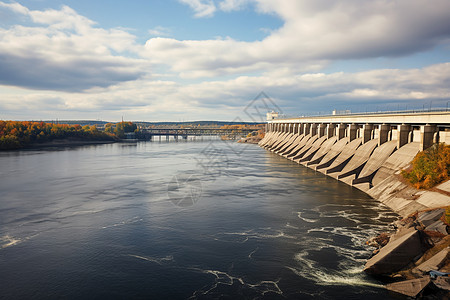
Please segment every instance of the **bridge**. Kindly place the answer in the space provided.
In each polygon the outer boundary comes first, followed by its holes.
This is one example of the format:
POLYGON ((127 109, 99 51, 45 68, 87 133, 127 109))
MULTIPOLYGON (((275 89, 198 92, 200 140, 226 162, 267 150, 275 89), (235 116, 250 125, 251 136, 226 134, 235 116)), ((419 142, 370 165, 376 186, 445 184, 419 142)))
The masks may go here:
POLYGON ((186 139, 190 136, 196 137, 199 136, 228 136, 232 137, 239 136, 245 136, 257 129, 250 129, 246 128, 238 129, 209 128, 148 128, 146 129, 142 129, 140 134, 146 139, 151 140, 156 136, 164 136, 168 139, 171 135, 175 139, 181 138, 186 139))

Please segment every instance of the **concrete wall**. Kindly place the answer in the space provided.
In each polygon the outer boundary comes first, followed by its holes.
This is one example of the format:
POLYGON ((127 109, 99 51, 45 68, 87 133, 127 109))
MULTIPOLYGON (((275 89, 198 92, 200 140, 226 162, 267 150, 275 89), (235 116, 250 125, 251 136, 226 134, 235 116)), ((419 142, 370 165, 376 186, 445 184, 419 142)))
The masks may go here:
POLYGON ((390 124, 364 123, 303 123, 283 121, 270 121, 267 127, 269 131, 259 145, 280 155, 314 169, 363 190, 367 191, 401 169, 409 165, 416 154, 438 141, 450 144, 450 129, 441 124, 393 124, 392 119, 390 124))
POLYGON ((425 194, 405 184, 398 176, 401 170, 409 166, 416 154, 438 142, 450 143, 450 113, 444 117, 439 116, 440 124, 427 123, 396 123, 391 119, 383 118, 384 122, 378 123, 371 119, 359 118, 366 123, 351 122, 357 119, 341 118, 337 122, 323 123, 317 122, 318 118, 313 118, 304 124, 296 120, 270 121, 267 127, 268 131, 264 139, 260 141, 259 145, 282 156, 334 178, 359 189, 378 199, 395 211, 403 215, 419 210, 438 206, 450 205, 450 198, 433 194, 429 199, 421 199, 430 193, 425 194))

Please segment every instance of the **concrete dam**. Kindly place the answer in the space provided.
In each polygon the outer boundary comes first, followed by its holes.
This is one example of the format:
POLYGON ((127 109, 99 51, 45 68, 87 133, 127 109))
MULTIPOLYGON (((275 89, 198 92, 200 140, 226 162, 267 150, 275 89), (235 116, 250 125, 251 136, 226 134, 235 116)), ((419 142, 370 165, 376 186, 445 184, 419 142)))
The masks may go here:
POLYGON ((450 144, 450 111, 436 111, 438 112, 359 114, 337 115, 270 120, 266 125, 266 136, 259 142, 260 146, 279 155, 359 189, 378 199, 398 213, 404 215, 420 210, 450 205, 450 187, 448 182, 440 185, 437 189, 441 188, 443 192, 419 191, 407 185, 398 178, 400 171, 408 166, 418 152, 428 148, 438 142, 450 144))

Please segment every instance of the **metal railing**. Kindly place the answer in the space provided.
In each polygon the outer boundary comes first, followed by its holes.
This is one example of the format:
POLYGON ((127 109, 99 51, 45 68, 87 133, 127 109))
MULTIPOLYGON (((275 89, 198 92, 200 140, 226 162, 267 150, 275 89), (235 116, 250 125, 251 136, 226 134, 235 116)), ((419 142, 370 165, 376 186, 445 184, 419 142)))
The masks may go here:
POLYGON ((324 113, 325 114, 320 113, 316 113, 301 115, 289 115, 285 114, 281 115, 273 119, 290 119, 308 117, 327 117, 342 116, 373 115, 383 115, 406 114, 430 113, 437 112, 450 112, 450 108, 446 107, 447 108, 437 108, 402 110, 385 111, 365 112, 360 112, 340 113, 336 114, 324 113))

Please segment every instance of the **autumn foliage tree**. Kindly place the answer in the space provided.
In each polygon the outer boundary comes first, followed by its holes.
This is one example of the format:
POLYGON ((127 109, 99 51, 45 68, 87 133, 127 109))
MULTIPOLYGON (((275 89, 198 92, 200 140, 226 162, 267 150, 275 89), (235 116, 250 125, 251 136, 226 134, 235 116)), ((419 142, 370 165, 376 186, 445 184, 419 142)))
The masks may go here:
POLYGON ((412 162, 412 166, 410 169, 402 171, 403 177, 417 188, 422 189, 429 189, 436 185, 449 179, 450 175, 450 146, 442 143, 440 144, 436 144, 424 151, 418 153, 412 162))
POLYGON ((137 125, 131 122, 121 122, 116 124, 116 127, 114 131, 117 136, 121 138, 125 137, 125 133, 135 132, 137 129, 137 125))
POLYGON ((115 136, 107 133, 98 131, 95 126, 82 127, 78 125, 56 124, 40 122, 20 121, 0 121, 0 150, 18 149, 34 143, 39 143, 51 141, 57 139, 65 139, 70 138, 86 140, 114 140, 115 136))

